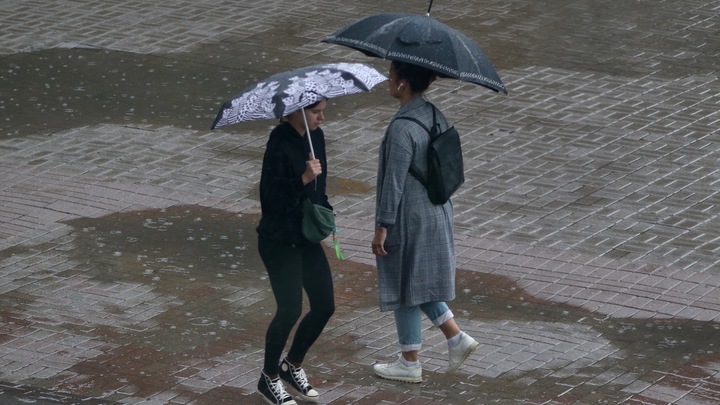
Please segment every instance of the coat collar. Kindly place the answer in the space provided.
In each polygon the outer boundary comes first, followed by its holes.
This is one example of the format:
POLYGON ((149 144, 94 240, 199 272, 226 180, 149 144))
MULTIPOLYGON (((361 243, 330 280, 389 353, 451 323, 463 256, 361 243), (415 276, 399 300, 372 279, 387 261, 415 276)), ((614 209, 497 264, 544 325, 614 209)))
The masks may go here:
POLYGON ((419 108, 427 103, 427 102, 422 95, 418 95, 409 101, 405 104, 401 106, 396 115, 396 116, 400 116, 407 115, 407 113, 415 109, 419 108))

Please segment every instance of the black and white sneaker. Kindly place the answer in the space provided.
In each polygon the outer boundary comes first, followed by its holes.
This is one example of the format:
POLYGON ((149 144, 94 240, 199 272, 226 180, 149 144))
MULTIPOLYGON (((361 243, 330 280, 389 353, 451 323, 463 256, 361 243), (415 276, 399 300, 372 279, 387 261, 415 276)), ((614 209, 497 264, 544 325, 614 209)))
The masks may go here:
POLYGON ((257 390, 263 397, 266 403, 273 405, 297 405, 296 401, 286 392, 280 378, 272 379, 263 371, 257 386, 257 390))
POLYGON ((308 382, 304 369, 294 366, 285 359, 284 358, 280 365, 280 369, 279 374, 281 379, 285 381, 292 388, 298 393, 297 397, 308 402, 318 402, 319 394, 308 382))

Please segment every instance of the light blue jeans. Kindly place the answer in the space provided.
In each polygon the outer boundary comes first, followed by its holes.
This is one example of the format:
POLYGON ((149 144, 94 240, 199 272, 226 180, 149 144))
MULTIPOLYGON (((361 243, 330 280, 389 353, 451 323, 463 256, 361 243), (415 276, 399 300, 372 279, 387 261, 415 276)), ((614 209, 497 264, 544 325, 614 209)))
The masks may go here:
POLYGON ((434 326, 438 327, 454 317, 445 302, 429 302, 416 306, 402 306, 394 311, 395 319, 401 352, 415 351, 420 350, 422 345, 421 322, 421 311, 430 319, 434 326))

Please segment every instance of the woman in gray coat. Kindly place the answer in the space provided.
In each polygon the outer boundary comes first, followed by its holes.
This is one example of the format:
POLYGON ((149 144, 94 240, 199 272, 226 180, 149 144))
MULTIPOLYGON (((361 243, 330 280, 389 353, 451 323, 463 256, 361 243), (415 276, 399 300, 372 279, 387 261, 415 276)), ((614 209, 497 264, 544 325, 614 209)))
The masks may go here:
POLYGON ((453 208, 450 200, 441 206, 430 202, 425 186, 408 172, 411 166, 423 175, 427 170, 426 154, 429 142, 429 133, 415 122, 397 117, 412 117, 431 129, 434 115, 442 132, 449 127, 444 115, 423 97, 424 92, 435 78, 435 72, 415 65, 393 61, 389 73, 389 94, 400 102, 400 108, 388 127, 381 145, 377 180, 376 217, 376 229, 372 244, 377 263, 380 306, 381 311, 394 311, 401 354, 395 362, 374 365, 374 371, 380 378, 410 382, 422 382, 422 370, 418 354, 422 344, 421 327, 421 313, 425 314, 448 338, 450 371, 457 369, 478 346, 478 342, 460 330, 446 302, 455 299, 455 255, 453 237, 453 208))

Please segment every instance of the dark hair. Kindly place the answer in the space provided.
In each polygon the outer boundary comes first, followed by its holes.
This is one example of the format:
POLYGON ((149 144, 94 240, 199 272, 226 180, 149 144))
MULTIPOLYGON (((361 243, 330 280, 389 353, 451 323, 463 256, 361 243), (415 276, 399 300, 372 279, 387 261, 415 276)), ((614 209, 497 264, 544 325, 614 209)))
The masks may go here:
POLYGON ((325 101, 328 99, 322 98, 312 104, 306 107, 303 108, 306 110, 312 109, 314 108, 323 101, 325 101))
MULTIPOLYGON (((328 101, 327 100, 326 98, 322 98, 312 104, 303 108, 304 110, 308 110, 313 108, 317 106, 320 102, 324 101, 328 101)), ((279 120, 281 123, 285 121, 286 119, 290 114, 289 114, 280 118, 279 120)), ((297 110, 292 113, 294 113, 302 110, 297 110)))
POLYGON ((408 63, 399 61, 392 61, 391 65, 394 70, 398 80, 406 80, 409 84, 412 91, 416 93, 425 91, 435 79, 437 75, 435 72, 426 68, 408 63))

